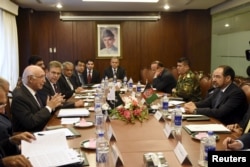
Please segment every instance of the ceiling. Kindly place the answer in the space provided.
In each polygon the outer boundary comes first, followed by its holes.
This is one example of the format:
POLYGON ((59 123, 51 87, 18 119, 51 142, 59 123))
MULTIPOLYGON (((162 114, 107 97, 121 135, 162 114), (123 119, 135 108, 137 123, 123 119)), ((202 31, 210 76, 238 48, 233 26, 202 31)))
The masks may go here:
POLYGON ((128 3, 120 2, 121 3, 113 2, 84 2, 81 0, 11 0, 23 8, 30 8, 34 10, 41 11, 132 11, 130 12, 135 11, 144 12, 149 11, 160 12, 165 11, 163 7, 167 3, 170 7, 171 8, 167 11, 174 12, 187 10, 194 9, 208 9, 219 4, 229 0, 160 0, 156 3, 138 3, 132 2, 128 3), (56 4, 60 2, 63 6, 63 8, 59 9, 56 8, 56 4))

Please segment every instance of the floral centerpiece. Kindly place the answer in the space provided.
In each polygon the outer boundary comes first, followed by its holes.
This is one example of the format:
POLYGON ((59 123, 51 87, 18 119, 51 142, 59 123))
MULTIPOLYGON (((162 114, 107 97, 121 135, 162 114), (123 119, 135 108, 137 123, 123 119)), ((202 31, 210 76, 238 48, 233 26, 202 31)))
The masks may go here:
POLYGON ((125 97, 123 100, 125 104, 123 105, 125 106, 120 106, 112 110, 111 111, 110 116, 127 122, 128 123, 135 123, 136 121, 137 120, 141 122, 142 122, 146 119, 148 119, 148 111, 147 107, 142 104, 141 105, 135 97, 125 97))

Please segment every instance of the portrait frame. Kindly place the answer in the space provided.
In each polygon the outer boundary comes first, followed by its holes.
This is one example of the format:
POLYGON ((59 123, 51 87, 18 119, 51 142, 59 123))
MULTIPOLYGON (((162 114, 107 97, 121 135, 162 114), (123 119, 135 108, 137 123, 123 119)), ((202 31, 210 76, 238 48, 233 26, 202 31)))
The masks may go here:
POLYGON ((120 24, 97 24, 97 59, 104 59, 114 57, 122 58, 121 51, 121 28, 120 24))

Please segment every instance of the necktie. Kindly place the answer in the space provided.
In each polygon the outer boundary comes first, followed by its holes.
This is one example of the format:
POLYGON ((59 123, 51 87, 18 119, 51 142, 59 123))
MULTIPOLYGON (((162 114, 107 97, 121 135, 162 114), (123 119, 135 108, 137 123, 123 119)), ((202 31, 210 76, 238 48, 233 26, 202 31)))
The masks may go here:
POLYGON ((79 76, 79 78, 81 85, 85 85, 84 84, 83 76, 81 74, 77 75, 79 76))
POLYGON ((117 69, 114 69, 114 75, 118 74, 117 73, 117 69))
POLYGON ((217 95, 214 107, 215 108, 218 106, 221 101, 221 96, 222 98, 223 92, 221 90, 217 95))
POLYGON ((42 101, 41 100, 38 94, 36 92, 35 96, 39 106, 42 107, 43 107, 42 101))
POLYGON ((59 93, 58 88, 56 84, 53 84, 54 89, 55 93, 59 93))
POLYGON ((88 77, 87 76, 88 82, 89 85, 91 82, 91 70, 89 70, 88 77))
POLYGON ((66 77, 67 82, 71 90, 74 90, 74 88, 69 78, 70 77, 66 77))

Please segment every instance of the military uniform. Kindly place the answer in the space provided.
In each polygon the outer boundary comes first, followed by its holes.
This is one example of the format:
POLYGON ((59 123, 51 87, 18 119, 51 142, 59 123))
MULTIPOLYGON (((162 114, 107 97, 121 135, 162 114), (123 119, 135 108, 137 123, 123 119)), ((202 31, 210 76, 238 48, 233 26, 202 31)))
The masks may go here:
POLYGON ((184 101, 197 101, 201 100, 201 93, 199 81, 195 74, 190 70, 185 74, 184 75, 180 75, 177 82, 175 95, 184 99, 184 101))

